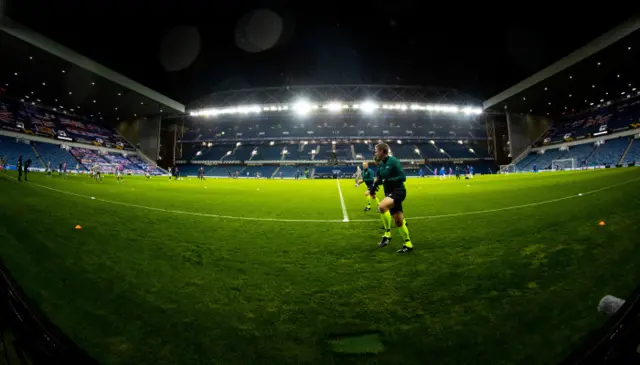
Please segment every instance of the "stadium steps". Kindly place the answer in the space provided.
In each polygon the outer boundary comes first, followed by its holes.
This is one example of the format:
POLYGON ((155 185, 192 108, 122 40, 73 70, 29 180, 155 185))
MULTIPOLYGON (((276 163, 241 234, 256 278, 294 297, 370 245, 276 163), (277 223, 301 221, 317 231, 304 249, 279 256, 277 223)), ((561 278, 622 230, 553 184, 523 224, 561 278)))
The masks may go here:
POLYGON ((618 165, 622 164, 622 163, 626 157, 634 141, 634 139, 630 137, 629 142, 624 152, 619 160, 617 161, 616 165, 618 165))
POLYGON ((593 156, 595 152, 599 147, 594 147, 590 153, 587 157, 584 162, 584 166, 588 166, 588 162, 591 157, 593 156))
POLYGON ((39 153, 35 147, 35 145, 31 145, 31 147, 38 159, 44 168, 46 168, 47 165, 46 164, 39 153))
POLYGON ((274 171, 272 175, 271 174, 271 178, 275 178, 277 175, 280 169, 280 166, 278 166, 274 171))

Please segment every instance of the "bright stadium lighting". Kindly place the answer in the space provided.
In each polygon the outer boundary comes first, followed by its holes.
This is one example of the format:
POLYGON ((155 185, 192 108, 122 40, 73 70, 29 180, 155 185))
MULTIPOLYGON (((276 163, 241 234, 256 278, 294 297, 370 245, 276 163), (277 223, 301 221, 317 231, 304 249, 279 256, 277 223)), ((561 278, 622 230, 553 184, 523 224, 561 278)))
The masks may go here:
POLYGON ((236 144, 236 148, 237 147, 241 146, 242 143, 241 142, 237 142, 236 144))
POLYGON ((296 102, 293 106, 294 111, 298 114, 300 115, 304 115, 311 111, 312 107, 313 107, 309 102, 304 100, 301 100, 296 102))
POLYGON ((228 156, 232 154, 232 151, 229 151, 225 154, 228 156))
POLYGON ((253 150, 251 154, 253 156, 254 156, 259 152, 257 150, 253 150))
POLYGON ((199 151, 195 154, 198 156, 202 155, 202 153, 203 152, 199 151))
POLYGON ((402 141, 401 140, 397 140, 397 141, 398 144, 402 144, 402 141))
POLYGON ((337 142, 336 141, 332 141, 332 143, 334 146, 337 142))
POLYGON ((474 153, 476 152, 471 148, 470 147, 469 152, 474 153))
POLYGON ((270 146, 273 146, 275 143, 276 142, 272 141, 270 142, 270 146))
POLYGON ((341 103, 337 102, 333 102, 326 105, 324 105, 324 108, 332 112, 338 112, 342 110, 343 106, 341 103))
POLYGON ((286 148, 282 150, 282 154, 288 154, 288 150, 286 148))
POLYGON ((371 113, 375 111, 379 106, 375 103, 371 101, 365 101, 360 105, 360 109, 364 112, 367 113, 371 113))
POLYGON ((316 154, 316 150, 314 149, 312 149, 311 152, 312 154, 316 154))
POLYGON ((435 141, 431 140, 428 142, 433 145, 435 144, 435 141))
POLYGON ((440 154, 441 153, 442 153, 446 152, 442 149, 439 149, 440 154))
POLYGON ((458 143, 459 144, 463 144, 463 141, 462 140, 458 140, 457 144, 458 143))
POLYGON ((416 154, 420 154, 420 151, 417 147, 414 151, 416 154))
POLYGON ((212 147, 213 143, 209 142, 207 145, 207 147, 212 147))

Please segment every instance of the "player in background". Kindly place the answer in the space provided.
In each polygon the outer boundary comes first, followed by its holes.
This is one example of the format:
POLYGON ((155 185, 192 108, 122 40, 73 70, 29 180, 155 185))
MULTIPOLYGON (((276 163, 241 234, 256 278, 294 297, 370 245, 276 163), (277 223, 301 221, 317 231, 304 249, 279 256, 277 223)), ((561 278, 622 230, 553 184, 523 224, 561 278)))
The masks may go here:
POLYGON ((174 171, 172 166, 170 166, 168 167, 169 177, 169 181, 171 180, 173 175, 173 171, 174 171))
MULTIPOLYGON (((363 177, 363 172, 360 168, 360 166, 357 166, 355 176, 356 187, 359 187, 360 183, 364 180, 363 177)), ((364 165, 363 163, 363 167, 364 169, 364 165)))
POLYGON ((470 166, 469 169, 469 175, 471 179, 473 179, 474 171, 474 170, 473 166, 470 166))
POLYGON ((120 164, 116 166, 116 174, 117 182, 119 183, 123 181, 124 170, 124 166, 121 164, 120 164))
POLYGON ((49 160, 47 164, 46 172, 46 176, 51 176, 51 170, 52 162, 49 160))
POLYGON ((438 175, 438 169, 436 166, 433 170, 434 177, 437 177, 438 175))
POLYGON ((76 164, 76 173, 80 174, 81 173, 80 164, 78 164, 80 163, 76 164))
POLYGON ((533 166, 533 172, 536 173, 538 172, 537 166, 538 165, 534 163, 533 166))
POLYGON ((364 210, 365 212, 371 210, 371 203, 372 199, 375 200, 377 206, 381 203, 375 194, 376 192, 372 190, 374 182, 374 175, 373 171, 369 167, 368 162, 363 162, 363 169, 361 173, 362 177, 358 182, 358 185, 362 183, 366 184, 368 194, 367 197, 367 204, 364 210))
POLYGON ((404 183, 406 181, 406 177, 399 160, 389 154, 390 147, 384 143, 379 143, 375 149, 375 161, 379 164, 376 173, 376 178, 371 188, 367 190, 366 195, 370 196, 374 195, 379 186, 382 185, 384 189, 385 197, 378 206, 381 214, 381 219, 385 228, 385 232, 378 246, 380 248, 387 246, 391 240, 391 219, 392 217, 400 235, 404 241, 403 247, 396 252, 401 253, 407 253, 412 252, 413 248, 406 222, 404 218, 402 204, 406 197, 406 191, 404 183))
POLYGON ((67 162, 65 161, 62 166, 63 170, 63 174, 62 176, 63 178, 67 178, 67 162))
POLYGON ((101 182, 103 178, 100 166, 97 162, 93 167, 93 172, 95 180, 101 182))
POLYGON ((440 169, 440 180, 443 180, 445 177, 445 169, 443 165, 440 169))
POLYGON ((448 178, 452 178, 453 174, 453 168, 450 167, 449 169, 449 173, 448 178))
POLYGON ((418 176, 421 178, 424 178, 424 173, 422 168, 420 168, 418 172, 418 176))
POLYGON ((459 166, 456 166, 455 169, 455 175, 457 180, 460 180, 460 176, 461 170, 459 166))

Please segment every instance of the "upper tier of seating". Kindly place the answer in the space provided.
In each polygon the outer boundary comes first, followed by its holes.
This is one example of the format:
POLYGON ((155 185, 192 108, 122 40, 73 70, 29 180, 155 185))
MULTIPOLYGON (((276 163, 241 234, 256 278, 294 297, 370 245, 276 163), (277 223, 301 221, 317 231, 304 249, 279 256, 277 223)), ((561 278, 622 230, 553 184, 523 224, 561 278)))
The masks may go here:
POLYGON ((574 140, 578 138, 590 138, 599 132, 606 133, 611 133, 636 128, 640 128, 640 98, 637 97, 615 105, 610 106, 594 111, 574 116, 568 117, 555 123, 534 145, 538 146, 566 141, 574 140))
POLYGON ((0 103, 0 129, 49 138, 58 141, 70 141, 117 149, 135 150, 114 130, 93 122, 71 117, 63 113, 48 110, 23 103, 3 100, 0 103))
POLYGON ((421 136, 435 138, 467 139, 472 138, 486 138, 486 134, 483 124, 471 116, 452 116, 448 118, 444 115, 434 116, 408 116, 399 118, 394 113, 394 117, 377 116, 373 117, 344 115, 331 118, 311 117, 304 119, 288 116, 275 117, 259 116, 246 117, 242 119, 224 121, 214 120, 204 120, 200 118, 191 119, 183 131, 182 141, 213 141, 217 139, 248 139, 255 138, 266 139, 280 137, 287 138, 291 137, 312 139, 323 137, 335 138, 340 137, 379 137, 383 138, 421 136))

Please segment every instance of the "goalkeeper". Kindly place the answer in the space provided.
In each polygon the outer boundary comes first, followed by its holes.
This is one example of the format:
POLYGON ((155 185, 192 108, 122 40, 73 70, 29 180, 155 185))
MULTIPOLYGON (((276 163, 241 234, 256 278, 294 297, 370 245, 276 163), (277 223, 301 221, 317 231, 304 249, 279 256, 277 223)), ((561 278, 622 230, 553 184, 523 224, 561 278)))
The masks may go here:
POLYGON ((364 183, 367 187, 367 192, 371 192, 369 195, 367 197, 367 204, 364 210, 366 212, 371 210, 371 203, 372 199, 376 201, 376 207, 380 203, 378 199, 375 194, 375 190, 371 193, 372 189, 374 184, 374 175, 372 170, 368 167, 368 162, 363 162, 363 169, 361 178, 358 182, 359 184, 364 183))
POLYGON ((406 180, 406 176, 399 161, 394 157, 389 155, 390 148, 387 144, 381 143, 376 146, 375 153, 375 159, 378 165, 375 182, 367 192, 365 196, 374 196, 379 185, 383 185, 385 197, 379 204, 379 208, 385 232, 378 247, 382 248, 388 245, 391 239, 391 219, 392 217, 400 235, 404 241, 403 247, 396 252, 401 253, 407 253, 412 252, 413 248, 406 222, 404 218, 402 204, 406 196, 406 190, 404 184, 406 180))

